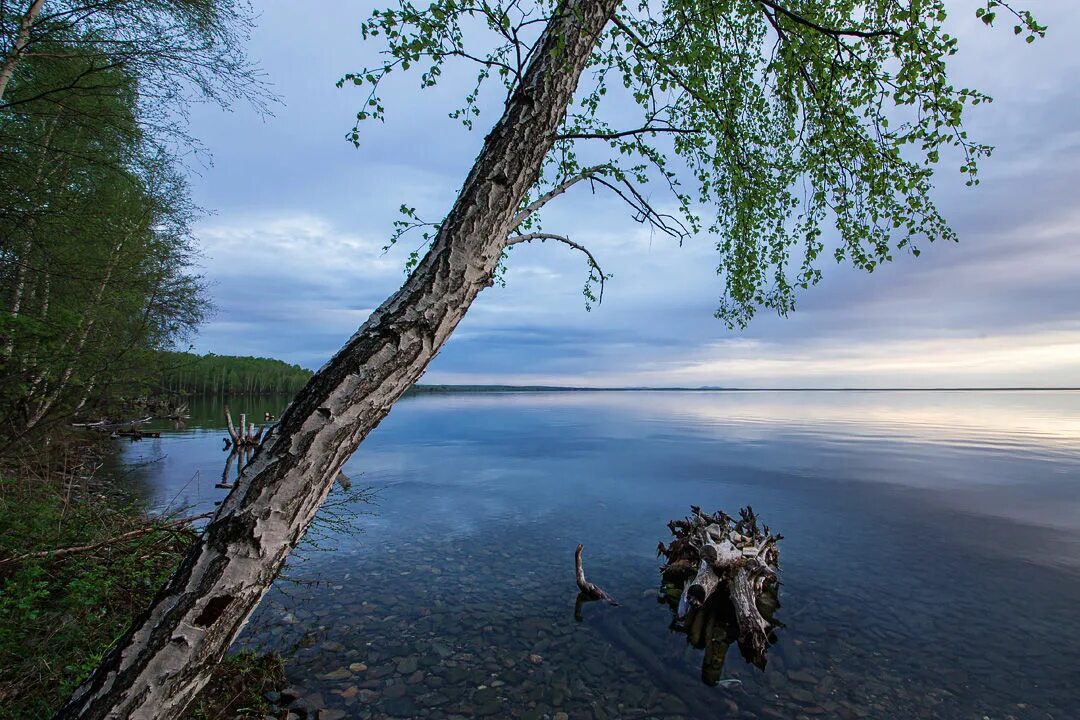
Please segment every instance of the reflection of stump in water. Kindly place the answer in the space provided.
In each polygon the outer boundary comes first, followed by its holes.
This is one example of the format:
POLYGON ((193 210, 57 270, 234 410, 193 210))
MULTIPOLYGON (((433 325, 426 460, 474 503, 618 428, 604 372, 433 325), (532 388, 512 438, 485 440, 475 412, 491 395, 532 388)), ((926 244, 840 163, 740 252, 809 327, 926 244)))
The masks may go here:
POLYGON ((229 489, 233 488, 233 483, 230 478, 234 464, 236 468, 236 478, 238 481, 245 466, 249 463, 254 452, 254 447, 250 446, 233 446, 227 458, 220 482, 214 486, 218 488, 229 489))
POLYGON ((772 618, 778 606, 778 542, 783 536, 771 535, 767 526, 760 526, 750 506, 742 510, 737 521, 721 511, 709 516, 694 506, 690 517, 668 523, 674 538, 669 545, 659 544, 658 554, 665 556, 661 601, 667 603, 675 613, 671 628, 685 633, 690 644, 705 651, 702 670, 702 680, 711 686, 719 683, 727 650, 732 642, 737 642, 745 659, 761 669, 765 668, 768 645, 774 640, 773 630, 781 625, 772 618))

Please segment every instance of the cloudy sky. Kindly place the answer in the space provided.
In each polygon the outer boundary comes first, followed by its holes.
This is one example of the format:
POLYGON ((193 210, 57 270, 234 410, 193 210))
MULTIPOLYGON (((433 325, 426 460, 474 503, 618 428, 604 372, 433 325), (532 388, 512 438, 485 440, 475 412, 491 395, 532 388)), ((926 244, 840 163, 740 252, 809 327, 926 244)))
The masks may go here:
MULTIPOLYGON (((956 84, 978 87, 996 97, 993 105, 976 107, 967 120, 971 136, 997 146, 976 190, 964 187, 960 174, 942 173, 935 196, 961 237, 961 244, 929 246, 918 259, 907 256, 869 276, 829 263, 822 283, 804 294, 797 312, 785 319, 762 313, 745 331, 730 331, 712 315, 720 292, 712 240, 706 235, 679 246, 636 225, 613 200, 572 192, 551 207, 545 225, 589 246, 612 275, 602 305, 586 313, 581 292, 586 269, 580 256, 553 244, 515 248, 504 287, 485 290, 422 381, 432 383, 781 387, 1080 386, 1080 51, 1080 2, 1046 0, 1032 4, 1050 28, 1047 39, 1027 46, 1006 27, 988 32, 973 17, 975 2, 956 2, 955 28, 962 48, 950 72, 956 84)), ((282 101, 267 118, 241 106, 228 113, 204 106, 193 109, 191 130, 213 154, 213 163, 192 180, 196 201, 214 212, 196 227, 218 312, 194 341, 198 352, 271 356, 317 369, 400 283, 410 244, 382 253, 400 203, 413 204, 424 218, 438 219, 448 209, 479 147, 484 129, 469 133, 446 117, 463 86, 451 80, 434 91, 419 92, 417 78, 403 77, 387 91, 388 122, 367 125, 360 150, 345 141, 363 92, 333 86, 341 75, 371 62, 378 46, 363 44, 357 28, 373 4, 351 1, 314 14, 305 3, 264 3, 250 47, 282 101)))

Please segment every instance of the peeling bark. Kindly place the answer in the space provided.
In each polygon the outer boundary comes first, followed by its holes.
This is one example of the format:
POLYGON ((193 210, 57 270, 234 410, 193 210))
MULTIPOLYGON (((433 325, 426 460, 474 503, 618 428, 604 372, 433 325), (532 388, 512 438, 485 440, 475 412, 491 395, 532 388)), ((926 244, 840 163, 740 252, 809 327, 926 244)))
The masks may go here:
POLYGON ((438 231, 432 247, 402 288, 382 304, 342 349, 309 382, 271 430, 204 533, 154 601, 55 717, 59 719, 142 718, 178 718, 208 679, 210 669, 221 658, 271 584, 291 549, 298 543, 333 484, 342 465, 427 367, 481 290, 489 285, 525 193, 534 185, 595 42, 619 4, 618 0, 565 0, 553 17, 520 83, 482 149, 454 205, 438 231))

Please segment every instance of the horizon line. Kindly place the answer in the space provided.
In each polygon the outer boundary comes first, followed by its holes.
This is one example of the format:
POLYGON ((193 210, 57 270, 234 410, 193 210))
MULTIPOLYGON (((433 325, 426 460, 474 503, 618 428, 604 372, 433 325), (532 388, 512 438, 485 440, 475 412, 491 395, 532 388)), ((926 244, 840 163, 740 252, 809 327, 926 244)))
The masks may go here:
POLYGON ((617 392, 640 391, 729 392, 922 392, 937 391, 960 392, 981 392, 1060 391, 1080 391, 1080 386, 988 386, 964 387, 944 386, 922 387, 770 387, 684 386, 582 386, 560 385, 521 385, 498 383, 436 383, 424 384, 416 383, 409 389, 476 389, 517 391, 596 391, 617 392))

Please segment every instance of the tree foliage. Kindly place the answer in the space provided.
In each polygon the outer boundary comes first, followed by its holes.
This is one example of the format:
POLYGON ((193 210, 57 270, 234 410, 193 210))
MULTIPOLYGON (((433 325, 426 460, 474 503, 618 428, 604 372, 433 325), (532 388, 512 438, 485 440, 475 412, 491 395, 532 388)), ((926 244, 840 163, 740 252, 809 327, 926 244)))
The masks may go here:
POLYGON ((173 393, 204 395, 255 395, 291 393, 297 393, 311 377, 311 372, 297 365, 290 365, 280 360, 257 357, 221 356, 211 354, 200 356, 189 353, 165 353, 162 358, 163 367, 158 385, 163 390, 173 393))
POLYGON ((10 89, 27 84, 27 75, 34 75, 33 88, 12 96, 0 86, 0 111, 28 113, 31 104, 39 108, 65 104, 71 96, 111 93, 113 71, 121 70, 138 80, 139 120, 144 129, 152 126, 154 139, 161 140, 165 136, 188 143, 195 141, 184 133, 182 121, 191 102, 209 101, 224 105, 239 98, 261 106, 266 96, 262 74, 248 59, 243 46, 251 26, 252 10, 244 0, 51 0, 23 0, 17 3, 0 3, 0 47, 3 68, 10 69, 10 89), (66 70, 47 79, 42 77, 41 67, 63 66, 66 70))
MULTIPOLYGON (((823 255, 870 272, 902 251, 918 256, 921 242, 957 239, 931 197, 936 170, 953 162, 969 186, 978 183, 979 163, 993 148, 967 136, 963 121, 968 108, 991 100, 979 90, 954 86, 947 77, 947 62, 958 50, 958 39, 948 31, 945 0, 668 0, 623 4, 597 42, 574 103, 557 134, 540 183, 524 201, 520 232, 566 241, 566 237, 537 232, 539 206, 580 180, 615 194, 630 206, 636 220, 681 242, 706 231, 715 237, 722 291, 716 315, 731 326, 745 326, 760 307, 785 314, 794 308, 797 292, 820 281, 823 255)), ((515 88, 546 24, 561 5, 555 2, 437 0, 426 7, 407 2, 374 13, 362 27, 364 36, 383 40, 383 61, 340 80, 367 88, 369 94, 349 138, 359 144, 361 122, 386 118, 380 87, 393 71, 418 69, 423 89, 439 83, 448 60, 462 59, 479 65, 475 86, 450 114, 470 129, 482 110, 484 85, 493 78, 509 93, 515 88)), ((1046 32, 1031 14, 999 0, 988 0, 975 14, 988 26, 1008 16, 1015 32, 1030 42, 1046 32)), ((393 240, 408 232, 439 224, 419 221, 415 208, 405 206, 393 240)), ((586 298, 596 300, 590 288, 605 277, 590 254, 586 298)))
POLYGON ((0 101, 0 411, 0 434, 10 441, 108 396, 119 387, 126 393, 153 380, 159 351, 183 343, 210 307, 194 267, 197 253, 190 229, 198 210, 189 199, 183 166, 174 148, 186 137, 182 120, 186 103, 195 96, 220 101, 254 92, 258 86, 242 84, 253 74, 237 45, 246 25, 233 2, 37 2, 30 0, 16 13, 10 3, 0 6, 0 49, 5 76, 0 101))

